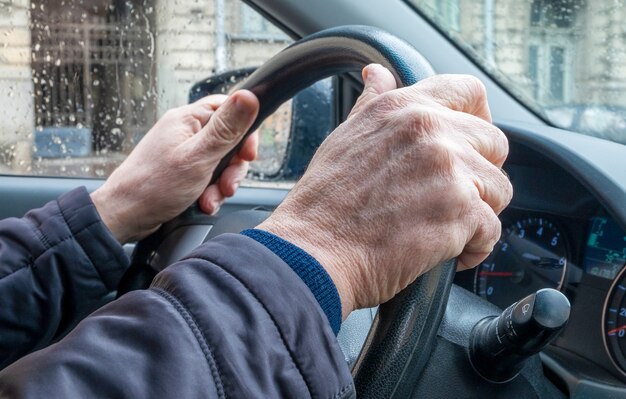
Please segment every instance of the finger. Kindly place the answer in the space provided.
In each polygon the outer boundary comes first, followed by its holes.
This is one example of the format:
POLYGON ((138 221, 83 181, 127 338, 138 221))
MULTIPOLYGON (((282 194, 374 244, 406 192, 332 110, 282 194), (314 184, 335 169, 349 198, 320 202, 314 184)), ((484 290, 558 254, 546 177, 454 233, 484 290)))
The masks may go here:
POLYGON ((475 152, 472 160, 468 162, 468 168, 467 173, 470 174, 482 200, 487 203, 496 214, 501 213, 511 201, 513 193, 513 188, 508 176, 505 175, 500 168, 491 163, 475 152))
POLYGON ((464 75, 442 74, 429 77, 406 89, 411 90, 417 89, 441 105, 454 110, 476 116, 490 123, 492 122, 491 114, 487 99, 487 93, 484 84, 476 77, 469 75, 464 75))
POLYGON ((249 163, 239 159, 239 162, 230 165, 225 169, 217 183, 220 191, 224 197, 230 197, 234 195, 240 184, 247 174, 249 166, 249 163))
POLYGON ((475 229, 471 238, 465 246, 462 252, 457 258, 458 264, 458 270, 464 270, 474 267, 484 261, 492 251, 500 236, 501 232, 501 223, 494 211, 485 203, 481 202, 482 205, 475 206, 476 215, 475 216, 475 229))
POLYGON ((237 156, 243 160, 248 162, 253 161, 257 158, 258 154, 259 133, 258 130, 250 135, 246 140, 242 147, 238 152, 237 156))
POLYGON ((455 112, 452 116, 445 110, 441 109, 437 110, 433 109, 430 113, 439 115, 441 120, 446 120, 449 125, 454 128, 453 131, 460 135, 465 142, 469 143, 480 155, 501 169, 508 155, 509 147, 508 140, 505 134, 496 126, 472 115, 460 112, 455 112))
POLYGON ((218 108, 200 132, 193 137, 195 141, 193 145, 199 146, 199 150, 203 151, 214 160, 219 160, 234 147, 238 144, 243 136, 249 129, 256 118, 259 108, 259 104, 258 100, 254 94, 247 90, 239 90, 228 97, 224 104, 218 108))
POLYGON ((227 98, 227 96, 220 94, 210 95, 202 98, 191 104, 189 104, 183 107, 184 111, 190 114, 199 121, 201 126, 206 125, 210 118, 213 114, 215 110, 223 104, 227 98))
POLYGON ((364 88, 362 93, 359 97, 350 113, 349 117, 359 112, 369 101, 383 93, 398 88, 394 77, 388 69, 378 64, 371 64, 362 69, 362 76, 364 83, 364 88))
POLYGON ((205 189, 198 199, 198 204, 201 210, 206 214, 213 215, 217 213, 225 199, 219 188, 217 184, 212 184, 205 189))

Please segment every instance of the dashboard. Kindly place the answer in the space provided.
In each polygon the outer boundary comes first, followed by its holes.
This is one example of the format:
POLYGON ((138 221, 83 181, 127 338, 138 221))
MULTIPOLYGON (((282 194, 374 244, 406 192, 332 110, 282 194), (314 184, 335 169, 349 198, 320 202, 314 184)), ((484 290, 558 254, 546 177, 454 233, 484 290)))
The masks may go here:
MULTIPOLYGON (((475 269, 458 273, 455 283, 472 292, 486 291, 482 295, 490 300, 486 290, 493 285, 496 298, 503 298, 503 307, 528 291, 551 286, 561 290, 571 302, 571 313, 568 325, 549 348, 542 353, 545 375, 572 398, 585 397, 626 397, 626 377, 623 372, 623 361, 626 318, 623 314, 624 305, 625 267, 626 173, 622 163, 626 156, 626 146, 551 128, 502 123, 498 124, 510 137, 510 153, 505 168, 512 181, 515 191, 512 203, 502 214, 503 236, 493 256, 475 269), (500 277, 480 272, 504 272, 500 277), (502 251, 505 242, 509 248, 502 251)), ((55 179, 0 176, 0 212, 5 212, 2 217, 16 216, 53 199, 79 185, 84 185, 92 192, 102 183, 97 180, 55 179)), ((273 209, 286 196, 287 190, 243 188, 223 206, 222 213, 258 208, 273 209)), ((374 312, 366 308, 366 314, 354 312, 355 316, 364 317, 352 329, 341 327, 348 337, 338 337, 344 348, 354 348, 355 357, 368 333, 374 312)), ((450 369, 449 359, 441 358, 441 366, 450 369)), ((210 233, 220 233, 215 227, 210 233)))
POLYGON ((455 283, 502 308, 542 288, 554 288, 564 293, 571 302, 571 313, 568 325, 546 353, 556 356, 570 367, 579 363, 587 378, 613 385, 623 386, 626 381, 626 254, 626 232, 594 195, 569 173, 548 157, 527 146, 512 143, 508 160, 504 168, 511 179, 514 189, 514 197, 510 206, 501 214, 502 234, 491 255, 475 269, 457 273, 455 283))

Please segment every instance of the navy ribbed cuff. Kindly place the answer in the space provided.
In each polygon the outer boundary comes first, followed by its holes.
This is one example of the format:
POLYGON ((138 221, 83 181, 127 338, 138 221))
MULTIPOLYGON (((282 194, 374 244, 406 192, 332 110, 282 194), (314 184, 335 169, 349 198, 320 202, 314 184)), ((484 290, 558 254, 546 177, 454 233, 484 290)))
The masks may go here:
POLYGON ((275 235, 263 230, 255 229, 249 229, 241 232, 241 234, 253 239, 266 247, 282 259, 302 280, 307 285, 327 317, 331 327, 335 334, 339 333, 342 312, 340 298, 336 287, 329 275, 319 262, 304 250, 293 244, 275 235))

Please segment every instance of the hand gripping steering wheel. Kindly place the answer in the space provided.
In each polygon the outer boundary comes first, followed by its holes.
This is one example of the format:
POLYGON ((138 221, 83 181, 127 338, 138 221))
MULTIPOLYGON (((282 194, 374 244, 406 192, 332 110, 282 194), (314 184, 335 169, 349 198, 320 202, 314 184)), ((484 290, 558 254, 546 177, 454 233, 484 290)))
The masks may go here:
MULTIPOLYGON (((282 51, 259 68, 237 88, 250 90, 258 97, 260 104, 259 115, 246 137, 282 104, 301 90, 321 79, 343 73, 359 71, 369 63, 378 63, 391 70, 399 87, 411 85, 424 78, 435 74, 430 65, 412 46, 390 34, 376 28, 364 26, 343 26, 322 31, 304 38, 282 51)), ((352 371, 358 398, 408 398, 429 358, 436 334, 445 310, 457 262, 453 260, 441 264, 419 278, 391 300, 381 305, 364 345, 352 371)), ((215 182, 238 149, 239 145, 221 161, 210 182, 215 182)))
MULTIPOLYGON (((260 102, 259 116, 248 134, 256 129, 260 123, 284 102, 301 90, 321 79, 341 73, 359 71, 369 63, 378 63, 388 68, 394 76, 399 87, 411 85, 424 78, 435 74, 431 66, 412 46, 384 31, 367 26, 344 26, 323 31, 304 38, 275 56, 253 73, 239 88, 250 90, 256 94, 260 102)), ((413 386, 430 355, 430 350, 444 312, 455 269, 455 261, 450 261, 428 272, 388 302, 380 306, 378 314, 353 370, 358 397, 373 397, 388 398, 409 396, 413 386)), ((215 181, 238 149, 237 147, 223 159, 211 180, 215 181)))

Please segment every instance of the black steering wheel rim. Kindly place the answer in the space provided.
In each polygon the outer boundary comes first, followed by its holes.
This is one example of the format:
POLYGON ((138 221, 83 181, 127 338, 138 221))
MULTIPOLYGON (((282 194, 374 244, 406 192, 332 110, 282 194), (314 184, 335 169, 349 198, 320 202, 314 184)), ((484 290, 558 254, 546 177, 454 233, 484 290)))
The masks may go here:
POLYGON ((411 85, 436 73, 426 59, 413 47, 404 41, 380 29, 368 26, 350 25, 327 29, 308 36, 296 42, 277 54, 261 66, 234 89, 246 89, 252 91, 259 99, 260 107, 257 119, 238 145, 225 156, 216 168, 211 180, 214 183, 240 148, 246 137, 256 130, 267 117, 276 111, 278 107, 297 93, 318 81, 328 77, 351 72, 358 72, 368 64, 379 63, 391 71, 399 87, 411 85))
MULTIPOLYGON (((380 29, 364 26, 343 26, 322 31, 296 42, 275 56, 249 76, 238 88, 251 90, 259 99, 260 109, 257 119, 242 141, 284 102, 316 81, 339 74, 359 71, 369 63, 379 63, 391 71, 399 87, 411 85, 434 74, 432 67, 411 45, 380 29)), ((419 278, 391 300, 381 306, 352 372, 358 397, 371 398, 403 398, 409 396, 430 355, 437 331, 445 310, 457 262, 453 260, 441 264, 419 278)), ((151 273, 138 274, 137 270, 145 270, 149 262, 138 261, 134 258, 145 258, 156 250, 162 237, 167 235, 169 227, 167 223, 157 233, 138 244, 131 268, 123 280, 125 288, 120 288, 119 293, 149 285, 151 273)), ((215 182, 239 147, 241 142, 219 164, 211 180, 215 182)), ((188 222, 198 213, 197 209, 190 209, 177 218, 188 222)))

